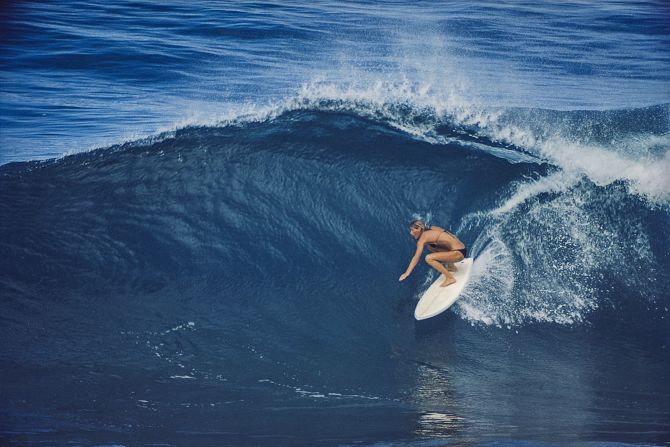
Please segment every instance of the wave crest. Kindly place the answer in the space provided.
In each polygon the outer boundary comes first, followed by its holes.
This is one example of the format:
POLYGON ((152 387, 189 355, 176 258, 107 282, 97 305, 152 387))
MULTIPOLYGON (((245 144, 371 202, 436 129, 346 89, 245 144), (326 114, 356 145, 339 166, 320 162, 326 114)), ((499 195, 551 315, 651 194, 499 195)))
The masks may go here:
POLYGON ((604 111, 558 111, 554 110, 490 107, 466 95, 456 86, 447 89, 442 83, 437 89, 432 83, 419 84, 403 78, 397 81, 377 80, 344 84, 317 80, 304 84, 296 95, 261 106, 249 104, 228 111, 228 115, 206 124, 225 126, 274 120, 287 113, 298 111, 319 111, 351 114, 389 126, 419 140, 438 145, 457 145, 485 152, 512 162, 548 163, 562 169, 568 176, 583 176, 601 186, 622 182, 627 185, 629 192, 645 199, 653 206, 670 204, 670 104, 642 108, 604 111))

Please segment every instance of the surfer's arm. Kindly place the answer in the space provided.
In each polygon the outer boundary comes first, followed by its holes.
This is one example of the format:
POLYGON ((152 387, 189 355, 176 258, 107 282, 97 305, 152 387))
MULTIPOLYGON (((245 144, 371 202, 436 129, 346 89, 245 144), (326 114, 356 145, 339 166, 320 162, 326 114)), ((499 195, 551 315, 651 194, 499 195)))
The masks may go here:
POLYGON ((424 245, 424 241, 420 240, 417 243, 417 249, 405 273, 404 273, 399 277, 399 281, 402 281, 408 277, 418 263, 423 252, 424 245))

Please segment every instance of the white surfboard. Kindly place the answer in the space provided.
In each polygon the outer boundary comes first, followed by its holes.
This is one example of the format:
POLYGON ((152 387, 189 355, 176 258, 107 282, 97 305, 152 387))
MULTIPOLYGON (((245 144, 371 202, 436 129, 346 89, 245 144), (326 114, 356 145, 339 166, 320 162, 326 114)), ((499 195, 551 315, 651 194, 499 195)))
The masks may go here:
POLYGON ((439 287, 445 278, 442 274, 428 289, 422 296, 415 309, 414 315, 417 320, 423 320, 437 315, 448 309, 458 298, 465 286, 469 278, 473 262, 473 258, 467 258, 459 262, 455 263, 458 271, 452 273, 457 282, 446 287, 439 287))

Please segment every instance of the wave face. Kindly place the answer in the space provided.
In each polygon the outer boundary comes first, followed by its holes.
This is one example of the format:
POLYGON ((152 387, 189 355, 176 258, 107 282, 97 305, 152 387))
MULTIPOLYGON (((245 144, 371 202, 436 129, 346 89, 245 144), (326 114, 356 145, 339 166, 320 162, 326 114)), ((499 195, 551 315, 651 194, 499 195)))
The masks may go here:
POLYGON ((285 443, 289 444, 436 439, 506 440, 497 427, 510 425, 516 439, 657 442, 669 435, 664 424, 670 391, 662 373, 667 366, 669 274, 668 105, 608 112, 563 112, 529 109, 487 110, 477 114, 307 95, 271 113, 214 126, 191 126, 153 138, 49 161, 8 164, 0 168, 0 288, 3 303, 1 349, 6 398, 4 436, 24 443, 65 442, 73 429, 84 442, 169 442, 181 445, 285 443), (427 332, 412 323, 412 306, 434 276, 421 265, 406 284, 396 282, 414 250, 406 226, 413 214, 456 231, 476 259, 473 277, 458 305, 427 332), (166 412, 180 420, 179 429, 165 424, 166 412), (86 408, 104 408, 105 415, 88 414, 86 408), (72 380, 87 394, 73 393, 72 380), (48 389, 52 404, 41 406, 48 389))

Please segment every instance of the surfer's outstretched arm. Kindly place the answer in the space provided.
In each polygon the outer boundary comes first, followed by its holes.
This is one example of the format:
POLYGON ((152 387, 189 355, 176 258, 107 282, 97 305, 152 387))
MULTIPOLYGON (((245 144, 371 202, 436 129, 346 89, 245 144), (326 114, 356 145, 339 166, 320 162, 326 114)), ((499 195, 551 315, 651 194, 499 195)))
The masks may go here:
POLYGON ((418 263, 420 259, 423 252, 424 245, 424 241, 420 239, 417 243, 417 248, 415 254, 412 259, 406 271, 399 277, 399 281, 402 281, 408 277, 411 273, 418 263))

